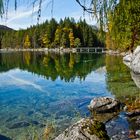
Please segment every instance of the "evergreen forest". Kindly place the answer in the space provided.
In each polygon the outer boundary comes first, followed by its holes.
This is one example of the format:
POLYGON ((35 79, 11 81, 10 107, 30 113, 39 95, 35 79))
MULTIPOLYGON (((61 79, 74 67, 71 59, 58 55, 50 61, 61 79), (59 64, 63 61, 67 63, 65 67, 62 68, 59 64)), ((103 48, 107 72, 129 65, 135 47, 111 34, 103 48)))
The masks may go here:
POLYGON ((1 41, 1 48, 26 48, 24 49, 33 48, 64 48, 83 47, 99 47, 97 46, 103 47, 104 45, 103 41, 99 39, 99 33, 98 29, 94 26, 91 26, 87 24, 85 20, 80 20, 77 22, 72 18, 66 18, 63 20, 61 19, 58 23, 53 17, 49 22, 47 19, 44 23, 32 26, 31 27, 24 30, 21 30, 23 29, 17 31, 13 30, 7 30, 3 32, 3 30, 2 30, 0 35, 1 41))
MULTIPOLYGON (((97 0, 75 0, 83 9, 83 11, 88 13, 92 15, 97 21, 99 29, 98 30, 93 26, 88 25, 85 21, 81 21, 75 22, 74 19, 66 18, 63 20, 61 19, 58 23, 54 18, 40 25, 33 26, 25 30, 3 32, 1 30, 0 37, 0 44, 1 48, 39 48, 37 47, 46 48, 57 48, 83 47, 93 47, 102 46, 106 45, 106 48, 112 50, 129 51, 133 51, 140 43, 140 0, 103 0, 105 1, 97 0)), ((8 5, 9 1, 7 0, 5 2, 5 6, 3 0, 0 0, 0 15, 2 16, 7 13, 8 9, 8 5)), ((37 17, 38 17, 38 21, 41 13, 41 6, 42 0, 36 0, 35 3, 38 2, 39 6, 37 17)), ((18 0, 14 0, 15 4, 15 10, 18 9, 18 0)), ((56 1, 51 0, 52 5, 56 1)), ((52 10, 53 12, 53 7, 52 10)))

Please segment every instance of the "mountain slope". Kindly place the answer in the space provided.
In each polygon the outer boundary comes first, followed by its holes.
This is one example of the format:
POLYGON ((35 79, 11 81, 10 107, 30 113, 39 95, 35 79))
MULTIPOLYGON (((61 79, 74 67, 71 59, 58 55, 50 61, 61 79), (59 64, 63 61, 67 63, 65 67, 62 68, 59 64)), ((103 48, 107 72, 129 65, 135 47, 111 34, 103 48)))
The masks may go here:
POLYGON ((13 30, 13 29, 3 25, 0 25, 0 30, 13 30))

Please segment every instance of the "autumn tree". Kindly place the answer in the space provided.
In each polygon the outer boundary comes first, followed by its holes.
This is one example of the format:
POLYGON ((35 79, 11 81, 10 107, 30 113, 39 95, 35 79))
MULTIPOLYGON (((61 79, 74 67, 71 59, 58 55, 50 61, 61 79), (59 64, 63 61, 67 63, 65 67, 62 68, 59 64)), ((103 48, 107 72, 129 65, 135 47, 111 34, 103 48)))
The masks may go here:
POLYGON ((42 36, 41 37, 41 41, 42 39, 43 46, 49 48, 50 43, 50 39, 48 35, 48 33, 46 33, 42 36))
POLYGON ((67 45, 67 40, 66 37, 67 39, 66 35, 67 36, 65 32, 63 32, 61 40, 61 47, 65 48, 67 45))
POLYGON ((24 46, 24 48, 30 48, 31 44, 30 39, 28 33, 25 37, 24 46))
POLYGON ((73 30, 70 30, 69 37, 70 43, 70 47, 74 47, 74 39, 73 30))
POLYGON ((55 36, 54 43, 59 46, 60 44, 62 33, 62 29, 58 26, 55 32, 55 36))

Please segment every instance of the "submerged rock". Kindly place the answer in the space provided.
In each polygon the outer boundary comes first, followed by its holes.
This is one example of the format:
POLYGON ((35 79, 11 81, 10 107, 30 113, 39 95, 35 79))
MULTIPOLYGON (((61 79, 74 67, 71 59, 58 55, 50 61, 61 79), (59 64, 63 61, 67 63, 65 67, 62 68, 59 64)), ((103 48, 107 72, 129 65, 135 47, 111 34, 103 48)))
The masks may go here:
POLYGON ((121 113, 110 121, 109 121, 105 124, 106 128, 106 129, 111 140, 128 140, 129 130, 128 122, 126 116, 125 118, 125 113, 121 112, 121 113))
POLYGON ((99 139, 104 140, 108 140, 109 138, 105 129, 105 125, 104 124, 97 121, 95 121, 91 119, 87 118, 89 119, 82 119, 76 123, 65 130, 64 132, 54 139, 55 140, 101 140, 99 139))
POLYGON ((17 116, 13 116, 15 117, 10 117, 5 121, 8 122, 12 121, 18 118, 17 117, 17 116))
POLYGON ((30 124, 34 125, 38 125, 40 127, 45 127, 46 125, 34 120, 29 122, 31 123, 30 124))
POLYGON ((19 121, 21 122, 17 122, 13 124, 10 126, 7 127, 10 129, 14 129, 24 127, 26 127, 30 125, 30 123, 25 121, 19 121))
POLYGON ((30 121, 29 122, 27 121, 22 121, 16 122, 12 124, 7 126, 9 129, 15 129, 25 127, 27 127, 31 125, 38 125, 40 127, 44 127, 47 125, 37 122, 39 121, 35 121, 34 120, 30 121))
POLYGON ((88 104, 88 107, 91 112, 102 113, 107 113, 117 111, 120 109, 120 102, 117 100, 113 98, 105 97, 98 97, 100 98, 95 98, 92 100, 91 101, 89 106, 88 104))

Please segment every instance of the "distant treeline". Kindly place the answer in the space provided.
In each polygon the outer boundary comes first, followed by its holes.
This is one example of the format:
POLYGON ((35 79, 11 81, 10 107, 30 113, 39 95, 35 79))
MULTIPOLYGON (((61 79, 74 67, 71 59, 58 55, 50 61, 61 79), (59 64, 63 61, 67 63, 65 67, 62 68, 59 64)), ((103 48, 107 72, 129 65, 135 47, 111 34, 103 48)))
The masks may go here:
POLYGON ((53 17, 50 21, 46 21, 42 24, 34 26, 32 26, 29 28, 25 30, 17 30, 19 31, 9 30, 7 31, 3 34, 1 34, 1 48, 59 48, 63 47, 62 48, 83 47, 91 47, 104 46, 103 42, 99 39, 99 32, 97 28, 93 26, 88 25, 85 20, 80 20, 77 22, 72 18, 66 18, 63 20, 61 19, 58 23, 53 17))

